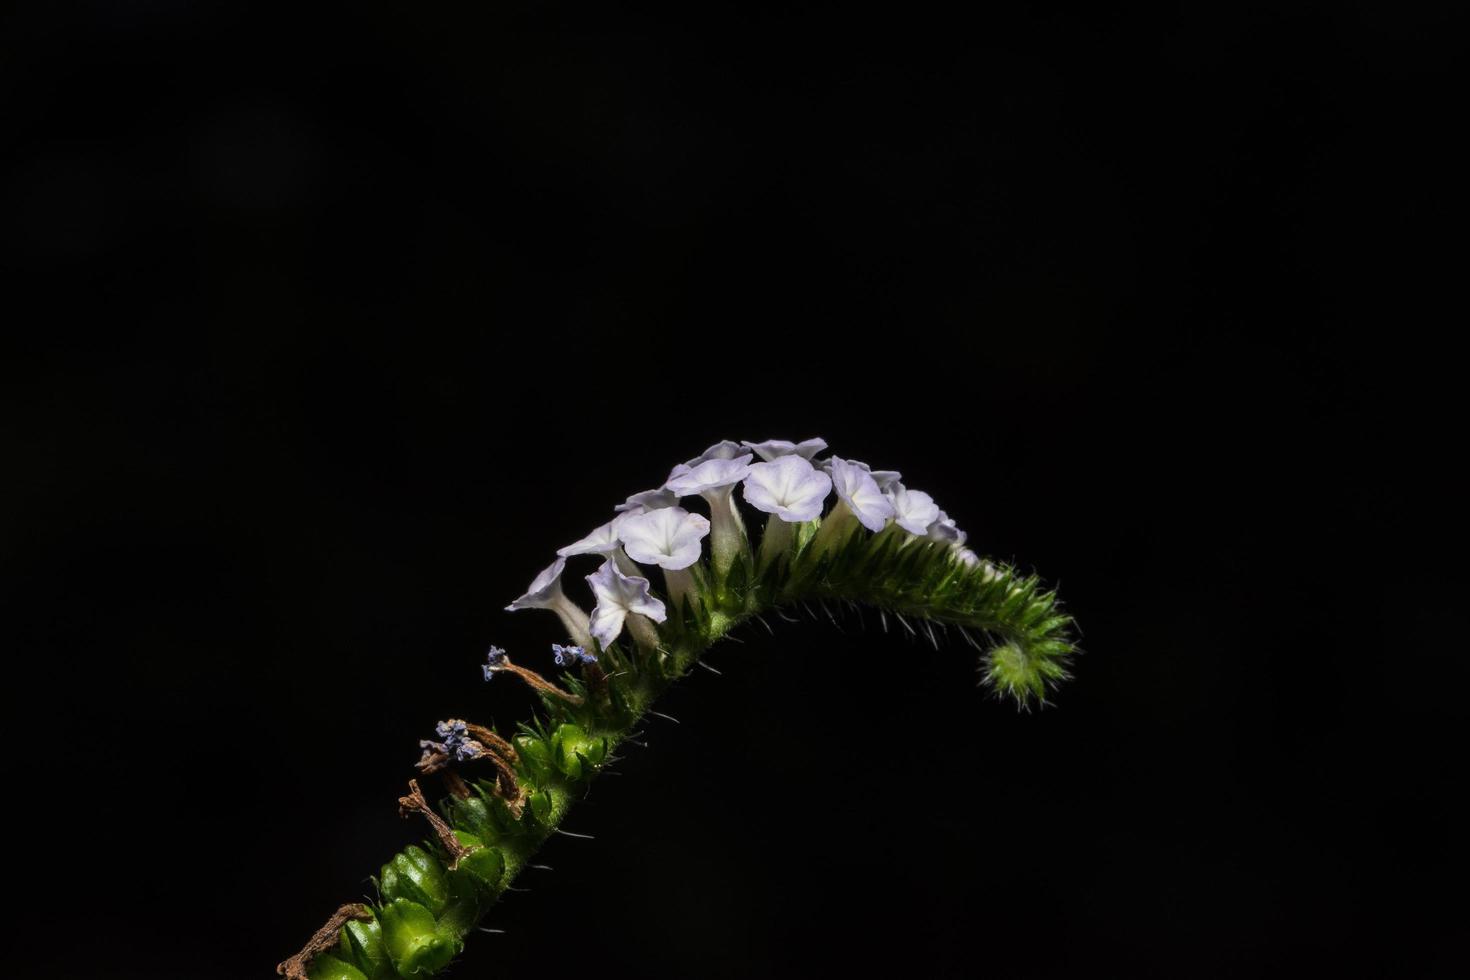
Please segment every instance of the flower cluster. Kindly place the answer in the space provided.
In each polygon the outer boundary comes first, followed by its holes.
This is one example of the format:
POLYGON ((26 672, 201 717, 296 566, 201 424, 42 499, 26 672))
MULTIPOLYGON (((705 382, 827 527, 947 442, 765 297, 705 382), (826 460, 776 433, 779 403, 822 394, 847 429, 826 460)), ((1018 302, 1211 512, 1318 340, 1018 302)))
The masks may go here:
MULTIPOLYGON (((631 495, 615 507, 613 518, 557 552, 557 557, 507 609, 545 608, 559 615, 573 644, 552 646, 558 665, 595 661, 591 648, 608 649, 627 629, 640 646, 657 646, 655 624, 667 621, 666 604, 655 594, 645 567, 658 567, 665 578, 666 594, 677 608, 693 590, 692 571, 706 558, 704 543, 709 538, 709 571, 721 577, 750 546, 734 493, 738 485, 745 504, 768 516, 761 561, 773 560, 791 542, 791 526, 820 521, 827 542, 860 526, 876 534, 892 527, 908 541, 927 541, 951 547, 957 560, 971 567, 981 560, 965 546, 966 535, 927 493, 906 487, 898 471, 873 469, 865 463, 834 456, 815 458, 828 448, 825 440, 814 438, 798 442, 771 440, 760 442, 722 440, 693 458, 674 466, 660 486, 631 495), (566 596, 561 583, 568 559, 599 558, 602 565, 585 579, 596 603, 590 614, 566 596), (692 498, 698 498, 708 516, 684 506, 692 498), (835 494, 836 500, 823 519, 824 507, 835 494)), ((487 679, 495 668, 493 662, 485 667, 487 679)))

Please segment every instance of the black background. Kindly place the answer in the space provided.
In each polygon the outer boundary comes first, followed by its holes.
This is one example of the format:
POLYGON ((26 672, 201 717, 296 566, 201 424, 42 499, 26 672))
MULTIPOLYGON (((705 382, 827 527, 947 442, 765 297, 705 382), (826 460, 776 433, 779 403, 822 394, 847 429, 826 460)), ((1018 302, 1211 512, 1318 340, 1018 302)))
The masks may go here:
POLYGON ((514 686, 480 684, 477 664, 492 641, 537 664, 554 621, 500 611, 560 547, 715 439, 825 436, 839 453, 902 470, 969 528, 974 545, 1058 582, 1087 650, 1051 708, 1024 715, 976 690, 972 651, 813 622, 745 632, 661 705, 670 715, 567 823, 594 842, 558 838, 493 915, 453 975, 582 976, 1451 976, 1466 938, 1458 906, 1437 894, 1454 881, 1448 745, 1460 700, 1446 674, 1467 630, 1440 460, 1455 456, 1456 365, 1415 328, 1445 324, 1429 297, 1451 275, 1449 23, 1435 12, 1383 5, 1033 6, 968 17, 843 8, 762 15, 740 6, 579 12, 553 4, 290 7, 156 3, 28 6, 4 15, 3 261, 8 274, 3 539, 7 759, 10 973, 36 977, 263 977, 420 828, 399 821, 393 804, 435 719, 453 714, 510 725, 530 704, 514 686))

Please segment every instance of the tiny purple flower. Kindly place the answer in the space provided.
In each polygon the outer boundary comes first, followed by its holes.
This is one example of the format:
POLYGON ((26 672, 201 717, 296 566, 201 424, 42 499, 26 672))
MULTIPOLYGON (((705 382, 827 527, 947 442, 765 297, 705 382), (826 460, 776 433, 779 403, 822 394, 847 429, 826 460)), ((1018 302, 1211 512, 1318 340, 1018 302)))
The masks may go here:
POLYGON ((594 663, 598 661, 596 655, 588 651, 585 647, 573 645, 566 646, 554 643, 550 645, 554 655, 555 663, 559 666, 572 666, 579 662, 584 663, 594 663))

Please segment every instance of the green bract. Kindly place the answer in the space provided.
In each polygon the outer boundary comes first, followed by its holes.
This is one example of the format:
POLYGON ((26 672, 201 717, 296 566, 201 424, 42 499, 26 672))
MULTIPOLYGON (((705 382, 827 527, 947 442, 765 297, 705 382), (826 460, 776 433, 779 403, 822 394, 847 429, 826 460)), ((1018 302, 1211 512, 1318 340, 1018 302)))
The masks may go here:
MULTIPOLYGON (((463 938, 505 890, 665 689, 694 668, 705 651, 732 630, 766 611, 824 604, 855 604, 875 609, 882 620, 936 638, 935 627, 954 627, 982 651, 981 681, 1022 705, 1037 702, 1062 679, 1075 648, 1070 638, 1071 620, 1037 579, 980 559, 959 546, 964 535, 913 534, 891 521, 875 534, 867 529, 882 502, 864 485, 861 522, 843 501, 823 518, 788 524, 771 517, 762 547, 753 548, 743 532, 723 543, 717 562, 706 556, 678 576, 680 600, 666 602, 663 622, 633 622, 612 644, 563 677, 560 688, 495 652, 487 672, 518 673, 540 697, 541 714, 506 742, 491 732, 480 737, 497 743, 498 770, 484 761, 491 747, 465 761, 441 759, 424 772, 456 768, 433 840, 404 849, 383 866, 378 880, 380 900, 370 921, 347 921, 334 948, 312 958, 308 976, 321 980, 390 980, 431 975, 443 969, 461 949, 463 938)), ((560 567, 544 591, 563 621, 579 629, 587 617, 560 593, 560 567)), ((844 464, 849 484, 866 479, 863 464, 844 464)))

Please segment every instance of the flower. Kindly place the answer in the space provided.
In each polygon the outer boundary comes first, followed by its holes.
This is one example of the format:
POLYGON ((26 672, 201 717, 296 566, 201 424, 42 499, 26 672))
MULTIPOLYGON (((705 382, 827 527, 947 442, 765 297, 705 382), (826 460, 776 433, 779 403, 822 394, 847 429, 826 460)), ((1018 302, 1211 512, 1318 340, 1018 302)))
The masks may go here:
POLYGON ((573 645, 569 647, 554 643, 550 645, 554 655, 555 663, 559 666, 570 666, 578 662, 587 663, 597 663, 597 656, 589 652, 585 647, 573 645))
POLYGON ((929 494, 919 491, 908 490, 902 483, 896 483, 887 495, 893 506, 896 523, 905 530, 914 535, 925 535, 930 525, 937 521, 940 515, 939 509, 929 494))
POLYGON ((881 491, 872 474, 865 464, 850 462, 834 456, 829 460, 832 483, 840 499, 863 526, 874 532, 882 530, 888 518, 894 517, 894 505, 881 491))
POLYGON ((775 515, 783 521, 797 523, 812 520, 820 515, 825 501, 832 488, 832 478, 814 467, 805 456, 793 453, 766 458, 772 461, 753 464, 742 488, 745 501, 758 510, 775 515))
POLYGON ((771 462, 778 458, 793 454, 809 460, 828 447, 826 441, 820 438, 812 438, 799 443, 782 440, 768 440, 762 443, 742 442, 743 446, 761 457, 762 461, 771 462))
POLYGON ((505 650, 496 646, 492 645, 487 653, 487 663, 482 666, 485 681, 491 681, 496 672, 504 668, 507 659, 505 650))
POLYGON ((967 538, 967 533, 958 528, 955 521, 951 518, 941 509, 935 522, 930 525, 927 532, 929 539, 941 544, 947 544, 957 547, 962 546, 967 538))
POLYGON ((620 516, 600 526, 581 539, 568 546, 558 549, 557 555, 564 558, 582 555, 594 554, 608 556, 612 555, 620 546, 618 527, 626 515, 620 516))
POLYGON ((743 451, 742 444, 729 440, 723 440, 706 449, 702 454, 688 461, 682 465, 692 468, 702 463, 713 460, 726 460, 735 458, 741 455, 743 451))
POLYGON ((673 506, 677 503, 678 498, 668 490, 660 488, 658 489, 645 491, 629 496, 624 503, 616 506, 615 511, 641 513, 652 510, 673 506))
POLYGON ((701 540, 710 532, 710 520, 677 506, 624 517, 619 532, 629 557, 638 562, 658 565, 668 571, 687 568, 699 559, 701 552, 701 540))
POLYGON ((730 487, 746 478, 749 474, 752 455, 747 453, 736 457, 692 461, 675 467, 663 488, 679 497, 697 494, 706 495, 719 490, 730 487))
POLYGON ((649 595, 650 582, 645 578, 628 576, 620 573, 613 562, 607 561, 595 574, 585 577, 597 599, 597 604, 592 613, 590 624, 591 633, 606 650, 620 634, 627 617, 633 614, 641 614, 656 622, 663 622, 666 618, 664 603, 649 595))
POLYGON ((588 616, 582 609, 565 596, 561 584, 561 576, 565 567, 565 558, 559 556, 553 563, 537 575, 526 593, 506 607, 507 611, 517 611, 525 609, 549 609, 557 614, 570 635, 576 642, 585 645, 591 641, 587 628, 588 616))
POLYGON ((458 719, 451 719, 436 723, 436 733, 441 741, 421 740, 419 744, 424 753, 421 764, 427 760, 432 753, 438 753, 460 762, 472 760, 480 757, 484 752, 484 746, 468 735, 466 722, 458 719))
MULTIPOLYGON (((886 492, 901 480, 901 475, 900 471, 874 470, 866 463, 854 460, 846 460, 848 464, 858 467, 871 475, 879 489, 886 492)), ((831 473, 833 460, 838 457, 830 457, 815 464, 826 472, 831 473)))
MULTIPOLYGON (((749 547, 742 519, 732 497, 733 486, 749 476, 751 454, 745 453, 731 458, 717 458, 676 466, 665 485, 666 489, 681 497, 696 494, 703 496, 710 508, 712 564, 717 575, 723 575, 732 565, 737 555, 749 547)), ((710 453, 721 447, 711 447, 710 453)))
POLYGON ((565 561, 560 557, 537 575, 527 592, 506 607, 507 612, 533 608, 548 608, 553 605, 557 598, 563 596, 560 579, 565 567, 565 561))

